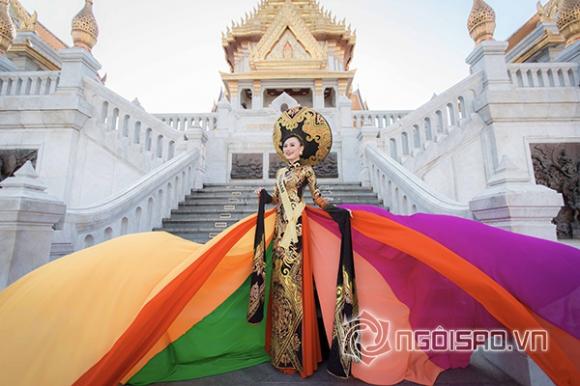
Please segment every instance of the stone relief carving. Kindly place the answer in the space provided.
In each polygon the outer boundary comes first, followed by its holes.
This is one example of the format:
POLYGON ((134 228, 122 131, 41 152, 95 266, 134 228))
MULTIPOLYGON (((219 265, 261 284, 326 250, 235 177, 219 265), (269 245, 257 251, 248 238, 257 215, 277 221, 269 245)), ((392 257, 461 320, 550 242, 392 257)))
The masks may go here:
POLYGON ((8 177, 13 176, 14 172, 16 171, 26 163, 26 161, 30 160, 35 168, 37 159, 38 151, 37 149, 0 149, 0 181, 1 181, 8 177))
POLYGON ((232 156, 232 160, 231 179, 263 179, 263 157, 261 153, 234 153, 232 156))
MULTIPOLYGON (((330 152, 323 162, 314 166, 314 168, 317 178, 338 178, 337 152, 330 152)), ((284 161, 280 160, 276 153, 269 153, 269 164, 268 177, 272 179, 275 178, 277 170, 285 165, 284 161)))
POLYGON ((562 144, 532 144, 531 147, 534 171, 537 183, 544 185, 561 193, 564 199, 564 206, 553 221, 557 226, 558 238, 568 239, 573 238, 580 239, 580 143, 566 143, 562 144))

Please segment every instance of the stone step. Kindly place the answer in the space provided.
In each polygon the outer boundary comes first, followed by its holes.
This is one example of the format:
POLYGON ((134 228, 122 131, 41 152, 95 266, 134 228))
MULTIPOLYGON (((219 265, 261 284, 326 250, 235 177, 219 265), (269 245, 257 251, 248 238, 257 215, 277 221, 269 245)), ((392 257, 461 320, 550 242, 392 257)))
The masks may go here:
POLYGON ((175 218, 171 217, 173 218, 163 220, 163 229, 170 228, 195 228, 222 229, 230 226, 238 222, 241 219, 234 219, 212 220, 202 219, 196 220, 175 218))
POLYGON ((234 212, 230 213, 200 214, 182 213, 178 212, 171 215, 171 217, 163 220, 164 223, 174 222, 205 222, 238 221, 243 219, 254 213, 256 211, 249 213, 242 213, 234 212))
MULTIPOLYGON (((257 204, 255 207, 245 206, 241 206, 233 210, 224 210, 224 205, 220 205, 216 210, 215 205, 210 207, 192 206, 188 206, 180 207, 171 211, 171 215, 189 215, 187 214, 205 216, 214 215, 218 215, 221 213, 235 213, 246 216, 253 213, 257 212, 257 204)), ((267 205, 266 209, 268 209, 272 206, 267 205)))
MULTIPOLYGON (((232 199, 207 198, 202 200, 192 199, 188 199, 181 203, 180 206, 209 206, 216 207, 227 205, 233 205, 237 206, 248 205, 257 208, 257 198, 246 199, 242 198, 232 199)), ((348 196, 326 197, 331 202, 335 204, 348 203, 359 203, 380 204, 380 201, 374 196, 365 197, 355 196, 348 196)), ((305 197, 306 204, 313 204, 312 199, 307 197, 305 197)))
MULTIPOLYGON (((249 199, 257 199, 257 195, 253 192, 239 192, 235 191, 230 193, 226 192, 198 192, 187 196, 185 200, 206 199, 220 198, 227 199, 234 199, 238 198, 249 199)), ((349 197, 353 196, 366 197, 376 197, 376 193, 369 191, 339 191, 321 190, 323 196, 336 197, 349 197)), ((304 191, 303 197, 306 198, 311 197, 310 191, 304 191)))
MULTIPOLYGON (((255 187, 260 186, 268 187, 272 187, 275 185, 272 183, 263 184, 259 183, 237 184, 205 184, 203 190, 211 191, 213 189, 224 189, 228 190, 235 189, 255 189, 255 187)), ((318 185, 323 187, 329 186, 355 187, 361 187, 361 183, 327 183, 318 181, 318 185)))
MULTIPOLYGON (((257 186, 253 184, 243 185, 229 185, 215 184, 206 186, 202 189, 193 191, 180 203, 178 208, 171 211, 171 216, 163 221, 161 227, 153 230, 160 231, 165 231, 198 243, 204 243, 227 228, 257 211, 258 207, 258 199, 254 192, 257 186)), ((368 188, 364 188, 358 184, 320 184, 323 195, 335 204, 348 203, 360 203, 376 205, 381 205, 382 201, 368 188)), ((309 190, 305 187, 304 194, 304 200, 309 205, 314 205, 309 190)), ((269 192, 273 192, 273 185, 265 187, 269 192)), ((267 205, 267 209, 272 209, 273 205, 267 205)))
MULTIPOLYGON (((222 188, 205 188, 198 190, 192 190, 191 194, 200 193, 228 193, 233 192, 252 193, 260 186, 259 185, 255 186, 248 187, 222 188)), ((364 187, 359 186, 341 185, 321 185, 317 186, 322 190, 335 191, 372 191, 372 189, 364 187)), ((274 186, 261 186, 269 192, 271 192, 274 190, 274 186)), ((308 191, 308 189, 305 185, 304 191, 308 191)))

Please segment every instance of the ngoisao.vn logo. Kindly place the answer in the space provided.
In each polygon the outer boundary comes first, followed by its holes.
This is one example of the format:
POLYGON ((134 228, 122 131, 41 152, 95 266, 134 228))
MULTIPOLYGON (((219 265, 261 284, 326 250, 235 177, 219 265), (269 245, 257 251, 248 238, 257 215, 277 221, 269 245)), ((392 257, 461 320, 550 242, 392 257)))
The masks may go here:
POLYGON ((432 329, 418 329, 414 330, 398 329, 392 329, 392 322, 377 317, 367 310, 363 310, 358 318, 343 323, 346 330, 343 345, 343 354, 351 357, 359 363, 370 366, 376 358, 387 355, 393 351, 398 352, 404 351, 441 352, 450 351, 471 352, 480 348, 486 351, 511 351, 515 350, 524 352, 537 351, 547 352, 549 348, 549 338, 547 330, 516 330, 510 331, 498 329, 487 330, 483 329, 445 329, 442 325, 432 329))

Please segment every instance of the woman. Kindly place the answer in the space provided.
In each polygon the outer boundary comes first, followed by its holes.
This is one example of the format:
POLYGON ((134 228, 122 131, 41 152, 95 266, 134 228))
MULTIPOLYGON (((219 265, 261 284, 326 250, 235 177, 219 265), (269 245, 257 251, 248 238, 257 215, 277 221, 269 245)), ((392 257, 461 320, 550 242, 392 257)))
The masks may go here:
POLYGON ((35 270, 0 292, 0 385, 86 385, 145 384, 190 379, 231 371, 270 361, 282 371, 311 375, 321 359, 314 284, 330 349, 327 369, 337 376, 353 376, 371 384, 388 385, 407 380, 431 386, 444 369, 468 366, 474 346, 455 347, 452 334, 444 334, 445 347, 434 346, 442 332, 497 331, 526 337, 528 331, 546 331, 550 346, 545 350, 527 346, 523 349, 557 385, 575 385, 580 377, 580 250, 561 244, 508 232, 467 219, 431 214, 396 216, 381 208, 362 205, 329 206, 317 190, 312 164, 323 159, 331 147, 331 133, 325 118, 308 108, 289 109, 277 122, 273 137, 277 153, 293 162, 302 150, 302 157, 279 171, 272 201, 278 201, 277 209, 264 210, 267 194, 262 190, 259 213, 245 218, 202 245, 162 232, 143 233, 120 237, 64 257, 35 270), (307 183, 321 209, 303 206, 302 189, 307 183))
MULTIPOLYGON (((319 207, 331 212, 336 212, 340 210, 323 198, 317 185, 315 172, 312 166, 325 158, 331 147, 332 136, 330 127, 322 115, 310 109, 300 107, 296 107, 286 111, 275 124, 274 145, 278 153, 287 165, 277 171, 273 196, 268 195, 261 187, 255 191, 259 196, 263 194, 262 201, 277 204, 273 251, 273 265, 270 298, 270 325, 268 331, 271 339, 267 348, 272 358, 272 363, 275 367, 288 374, 298 371, 302 377, 313 374, 320 357, 317 352, 306 352, 303 348, 304 313, 302 281, 303 277, 302 228, 302 213, 305 207, 303 199, 303 189, 307 184, 314 201, 319 207), (304 359, 311 361, 304 368, 303 363, 304 359)), ((255 274, 251 294, 248 319, 252 322, 261 321, 264 289, 260 290, 260 285, 265 282, 255 274)), ((263 256, 259 254, 254 261, 256 265, 253 272, 263 272, 263 256)), ((348 369, 339 369, 334 375, 343 376, 348 375, 348 369)), ((257 251, 262 252, 265 248, 258 237, 257 251)), ((320 351, 318 336, 314 336, 314 348, 320 351)))

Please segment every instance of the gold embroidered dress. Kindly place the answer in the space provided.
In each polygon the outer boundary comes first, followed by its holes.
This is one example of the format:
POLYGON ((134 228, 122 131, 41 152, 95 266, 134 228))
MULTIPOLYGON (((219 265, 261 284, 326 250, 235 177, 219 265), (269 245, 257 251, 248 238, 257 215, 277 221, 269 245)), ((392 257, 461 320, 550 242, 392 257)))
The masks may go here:
POLYGON ((301 214, 304 207, 303 194, 303 189, 307 184, 315 202, 321 208, 327 208, 329 204, 321 195, 312 166, 294 162, 277 171, 275 190, 272 199, 274 204, 278 204, 275 231, 271 293, 271 350, 272 364, 279 369, 293 369, 302 372, 302 323, 303 315, 302 292, 302 237, 301 214))

